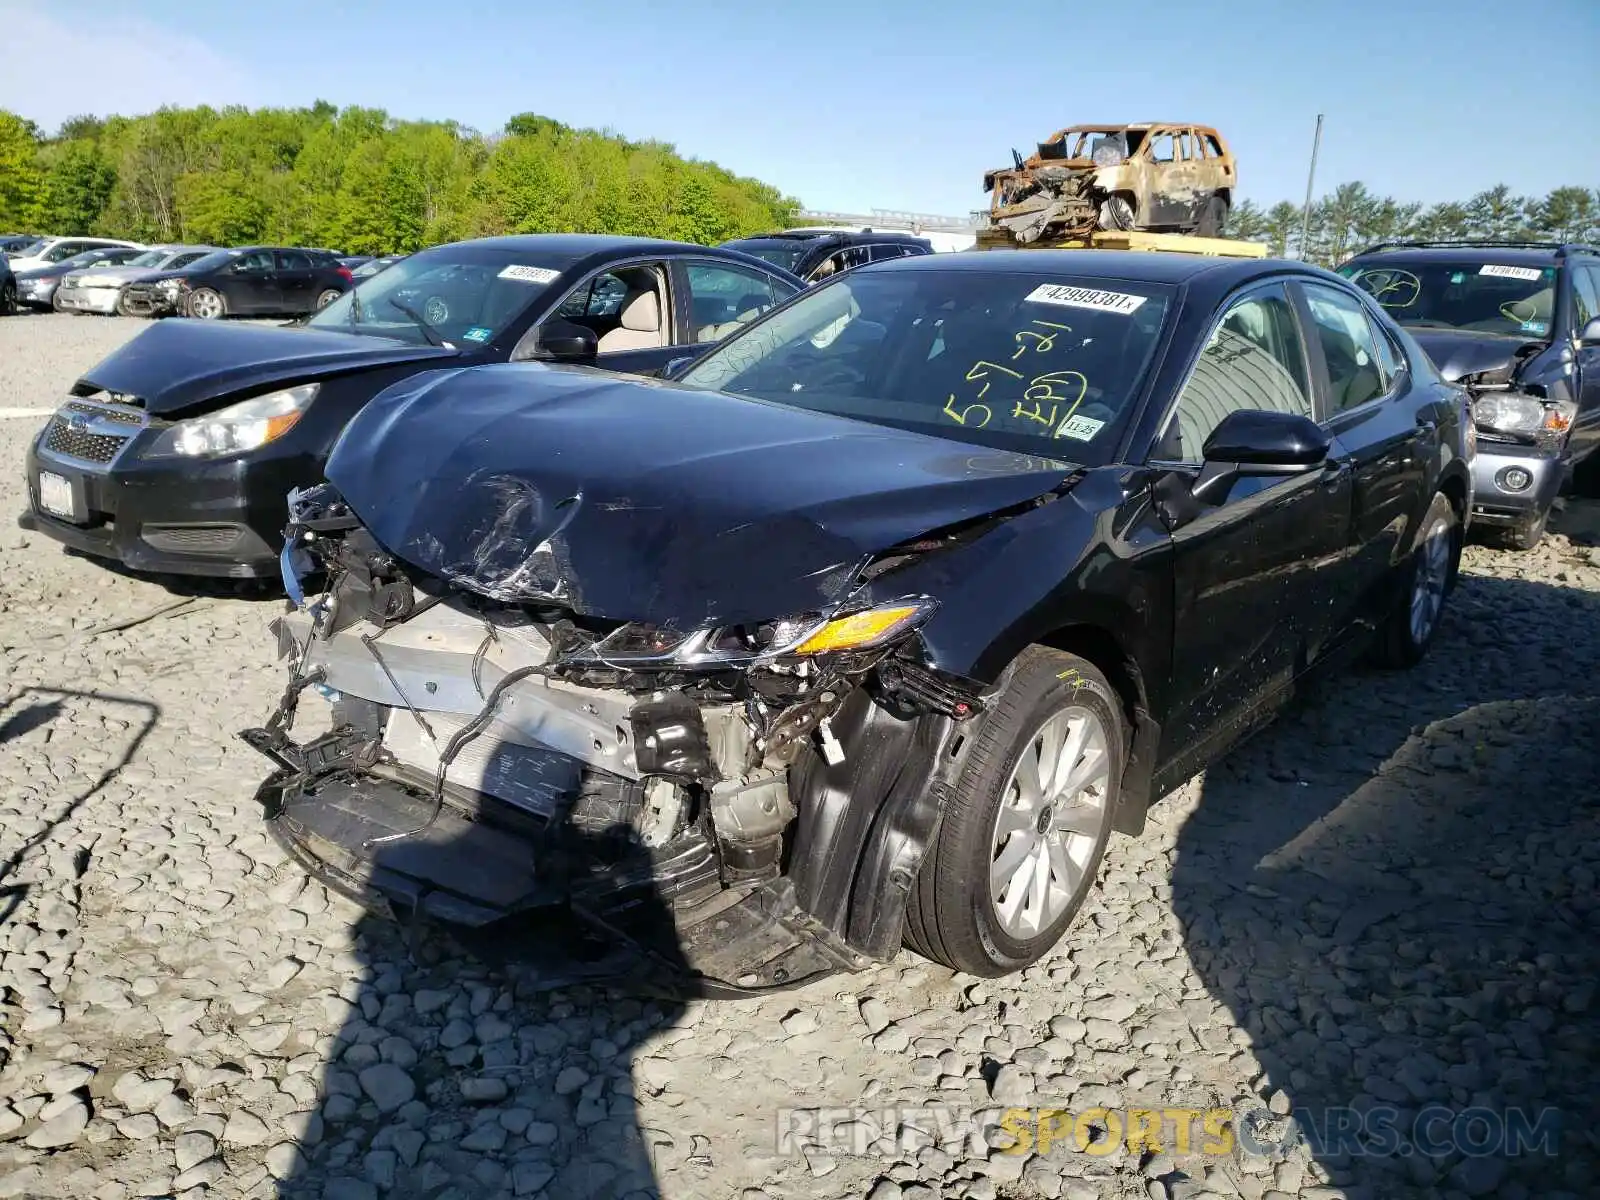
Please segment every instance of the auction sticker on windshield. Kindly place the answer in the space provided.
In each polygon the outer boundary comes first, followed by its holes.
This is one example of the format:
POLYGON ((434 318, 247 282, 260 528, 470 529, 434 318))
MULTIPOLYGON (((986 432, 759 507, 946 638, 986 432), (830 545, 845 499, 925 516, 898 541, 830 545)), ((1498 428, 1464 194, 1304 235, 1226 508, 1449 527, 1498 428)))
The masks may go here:
POLYGON ((1105 425, 1104 421, 1084 416, 1073 416, 1062 423, 1055 436, 1087 441, 1091 441, 1105 425))
POLYGON ((1119 313, 1123 315, 1130 315, 1145 302, 1146 297, 1095 289, 1055 284, 1041 284, 1023 299, 1027 301, 1119 313))
POLYGON ((1536 268, 1487 264, 1482 266, 1479 273, 1482 275, 1530 281, 1538 281, 1542 274, 1541 270, 1536 268))
POLYGON ((559 277, 561 272, 548 268, 524 265, 508 265, 498 273, 499 278, 537 284, 548 284, 559 277))

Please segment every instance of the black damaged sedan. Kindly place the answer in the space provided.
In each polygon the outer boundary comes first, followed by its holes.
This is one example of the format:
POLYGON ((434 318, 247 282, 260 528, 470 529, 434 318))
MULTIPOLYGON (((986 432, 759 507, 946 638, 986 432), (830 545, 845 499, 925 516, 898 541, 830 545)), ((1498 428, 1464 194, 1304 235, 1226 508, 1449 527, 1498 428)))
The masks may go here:
POLYGON ((244 737, 277 764, 258 794, 274 833, 304 865, 334 885, 392 911, 478 927, 552 907, 717 989, 762 990, 913 949, 967 973, 1003 975, 1045 955, 1085 899, 1112 831, 1140 832, 1147 806, 1276 713, 1310 670, 1366 652, 1397 668, 1417 663, 1437 631, 1473 500, 1464 397, 1367 295, 1330 273, 1300 264, 1145 253, 1024 251, 918 257, 862 268, 796 298, 677 373, 669 383, 537 365, 431 371, 385 391, 354 420, 327 463, 327 483, 293 498, 288 576, 324 570, 327 586, 278 622, 293 678, 276 714, 244 737), (331 732, 296 742, 292 724, 300 702, 332 701, 331 732))
POLYGON ((25 464, 30 505, 18 522, 69 547, 141 571, 243 579, 276 578, 287 493, 320 480, 326 454, 348 420, 376 393, 418 372, 444 366, 534 360, 586 363, 606 370, 653 373, 674 358, 692 355, 801 289, 801 281, 760 260, 730 251, 656 240, 592 235, 544 235, 485 239, 430 248, 396 262, 294 326, 179 319, 156 323, 85 373, 30 446, 25 464))

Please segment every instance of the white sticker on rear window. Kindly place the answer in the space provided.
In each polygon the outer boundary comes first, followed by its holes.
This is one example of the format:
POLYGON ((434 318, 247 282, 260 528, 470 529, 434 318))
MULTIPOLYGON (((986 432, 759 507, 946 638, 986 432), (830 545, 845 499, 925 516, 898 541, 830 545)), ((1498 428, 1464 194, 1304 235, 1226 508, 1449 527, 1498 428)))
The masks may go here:
POLYGON ((1540 279, 1542 274, 1541 270, 1536 268, 1488 264, 1481 267, 1479 274, 1484 275, 1530 281, 1536 281, 1540 279))
POLYGON ((1105 421, 1083 416, 1074 416, 1063 422, 1055 436, 1087 441, 1093 439, 1105 425, 1105 421))
POLYGON ((1095 289, 1063 285, 1041 284, 1023 299, 1028 301, 1113 312, 1129 316, 1145 302, 1146 297, 1095 289))
POLYGON ((509 265, 500 271, 498 277, 504 279, 512 279, 528 283, 547 284, 557 279, 561 275, 559 271, 548 268, 524 265, 509 265))

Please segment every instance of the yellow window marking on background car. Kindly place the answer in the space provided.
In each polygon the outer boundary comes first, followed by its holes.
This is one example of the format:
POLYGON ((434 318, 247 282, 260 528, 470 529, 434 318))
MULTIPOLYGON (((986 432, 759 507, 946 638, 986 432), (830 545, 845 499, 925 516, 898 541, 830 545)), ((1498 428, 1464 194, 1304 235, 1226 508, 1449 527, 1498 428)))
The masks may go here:
POLYGON ((1420 295, 1421 283, 1417 276, 1407 271, 1393 268, 1363 272, 1358 283, 1384 308, 1406 308, 1414 304, 1420 295))
POLYGON ((1041 333, 1033 329, 1018 330, 1013 336, 1018 345, 1017 349, 1011 357, 1014 362, 1030 349, 1040 353, 1048 353, 1053 347, 1059 332, 1071 332, 1071 326, 1042 320, 1033 320, 1029 324, 1050 329, 1056 332, 1041 333), (1031 346, 1023 340, 1029 338, 1034 339, 1031 346))

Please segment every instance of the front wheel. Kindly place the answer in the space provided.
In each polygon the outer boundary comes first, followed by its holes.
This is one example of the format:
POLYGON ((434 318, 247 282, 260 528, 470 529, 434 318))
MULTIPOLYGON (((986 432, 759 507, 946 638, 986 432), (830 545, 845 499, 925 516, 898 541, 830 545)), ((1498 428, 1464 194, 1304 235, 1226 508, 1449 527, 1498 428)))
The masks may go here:
POLYGON ((316 300, 315 304, 316 310, 321 310, 339 298, 342 293, 335 289, 327 289, 320 293, 316 300))
POLYGON ((1543 539, 1547 527, 1550 509, 1546 508, 1522 518, 1514 524, 1500 533, 1500 544, 1505 548, 1521 552, 1526 552, 1535 549, 1543 539))
POLYGON ((11 316, 17 312, 17 295, 14 280, 8 279, 0 287, 0 316, 11 316))
POLYGON ((1097 222, 1100 228, 1107 231, 1128 231, 1133 229, 1136 222, 1135 209, 1124 195, 1114 195, 1109 197, 1101 204, 1097 222))
POLYGON ((1377 656, 1381 665, 1401 669, 1412 667, 1422 660, 1437 633, 1447 596, 1454 586, 1461 550, 1461 521, 1448 495, 1435 493, 1422 524, 1422 533, 1405 568, 1405 601, 1397 606, 1384 629, 1377 656))
POLYGON ((1063 935, 1092 886, 1110 834, 1126 753, 1127 729, 1118 697, 1095 665, 1075 656, 1037 646, 1025 650, 992 709, 976 720, 968 738, 975 738, 909 900, 906 941, 914 950, 953 969, 991 978, 1019 970, 1043 957, 1063 935))
POLYGON ((226 316, 226 302, 221 294, 211 288, 198 288, 189 295, 187 307, 189 316, 204 320, 215 320, 226 316))

